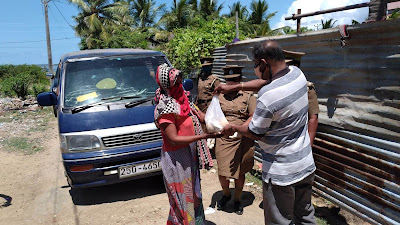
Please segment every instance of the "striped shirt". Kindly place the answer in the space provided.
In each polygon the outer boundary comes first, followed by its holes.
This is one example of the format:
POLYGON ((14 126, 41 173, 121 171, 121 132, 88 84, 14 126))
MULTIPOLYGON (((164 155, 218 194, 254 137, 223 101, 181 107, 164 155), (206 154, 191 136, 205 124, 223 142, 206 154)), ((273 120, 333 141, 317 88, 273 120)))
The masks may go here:
POLYGON ((285 75, 274 80, 269 84, 260 89, 255 112, 249 126, 249 130, 255 134, 263 137, 258 142, 262 150, 263 163, 262 168, 263 172, 262 176, 265 183, 270 182, 275 185, 286 186, 300 181, 315 171, 315 166, 312 154, 308 132, 308 109, 307 82, 305 77, 301 70, 296 67, 291 66, 285 75))

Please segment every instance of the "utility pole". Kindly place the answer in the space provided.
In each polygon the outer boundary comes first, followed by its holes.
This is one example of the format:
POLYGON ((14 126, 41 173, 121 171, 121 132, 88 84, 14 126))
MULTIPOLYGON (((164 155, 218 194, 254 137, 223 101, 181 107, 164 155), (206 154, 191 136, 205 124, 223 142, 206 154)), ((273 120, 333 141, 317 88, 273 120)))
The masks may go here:
POLYGON ((235 12, 236 22, 236 38, 239 39, 239 32, 238 17, 238 11, 235 12))
POLYGON ((48 2, 52 1, 50 0, 42 0, 42 4, 44 4, 45 20, 46 32, 47 48, 48 58, 48 62, 49 72, 53 74, 53 70, 52 53, 51 49, 50 34, 49 28, 48 13, 48 2))

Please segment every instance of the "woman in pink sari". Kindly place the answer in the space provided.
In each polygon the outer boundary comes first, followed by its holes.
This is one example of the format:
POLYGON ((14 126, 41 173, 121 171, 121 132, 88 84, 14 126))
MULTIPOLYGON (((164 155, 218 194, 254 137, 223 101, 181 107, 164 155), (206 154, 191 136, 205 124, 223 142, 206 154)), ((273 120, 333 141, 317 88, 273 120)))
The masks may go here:
POLYGON ((163 144, 161 154, 161 162, 165 186, 169 198, 170 206, 170 210, 167 225, 172 224, 191 224, 195 225, 200 224, 204 224, 205 219, 200 184, 199 167, 208 168, 212 166, 212 159, 209 151, 207 147, 205 139, 210 138, 214 138, 221 135, 215 134, 207 134, 203 133, 200 123, 204 121, 204 114, 200 111, 188 100, 187 95, 182 86, 182 76, 180 71, 170 67, 166 64, 162 64, 157 68, 156 80, 160 87, 156 92, 156 99, 157 105, 155 109, 155 120, 156 124, 161 130, 163 140, 163 144))

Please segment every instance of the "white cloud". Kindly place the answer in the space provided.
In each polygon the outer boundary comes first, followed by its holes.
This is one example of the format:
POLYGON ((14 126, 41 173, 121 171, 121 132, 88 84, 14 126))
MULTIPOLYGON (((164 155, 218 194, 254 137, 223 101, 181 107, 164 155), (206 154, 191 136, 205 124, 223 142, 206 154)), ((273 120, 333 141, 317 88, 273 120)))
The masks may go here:
MULTIPOLYGON (((296 28, 296 20, 285 20, 285 17, 292 16, 292 14, 297 14, 297 9, 301 9, 301 14, 307 13, 330 9, 340 7, 367 2, 364 0, 334 0, 336 1, 328 0, 295 0, 291 5, 285 14, 282 15, 279 22, 273 25, 272 28, 274 29, 285 26, 291 26, 292 28, 296 28)), ((352 20, 355 20, 361 23, 367 19, 369 10, 367 6, 363 8, 355 9, 325 14, 307 17, 301 19, 301 27, 307 27, 315 30, 318 24, 321 30, 321 20, 328 20, 332 18, 334 22, 336 20, 338 21, 334 25, 347 24, 351 24, 352 20)))

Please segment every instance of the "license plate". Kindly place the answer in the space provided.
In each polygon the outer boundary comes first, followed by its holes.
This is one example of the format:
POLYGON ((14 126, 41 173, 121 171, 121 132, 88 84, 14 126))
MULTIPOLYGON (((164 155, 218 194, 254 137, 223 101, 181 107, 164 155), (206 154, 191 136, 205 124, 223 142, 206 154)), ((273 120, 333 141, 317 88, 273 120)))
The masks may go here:
POLYGON ((119 177, 120 179, 138 175, 142 174, 161 170, 160 160, 156 160, 154 161, 138 164, 121 167, 118 169, 119 173, 119 177))

